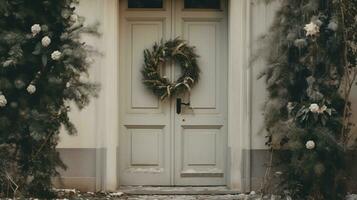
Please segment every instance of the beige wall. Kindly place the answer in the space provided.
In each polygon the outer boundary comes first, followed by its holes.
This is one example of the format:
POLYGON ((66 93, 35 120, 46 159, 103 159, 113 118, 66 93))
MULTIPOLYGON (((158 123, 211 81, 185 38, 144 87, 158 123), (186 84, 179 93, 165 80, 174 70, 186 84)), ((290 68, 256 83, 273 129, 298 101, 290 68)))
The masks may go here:
MULTIPOLYGON (((264 123, 264 117, 262 113, 264 103, 266 99, 266 94, 265 87, 264 78, 258 80, 257 78, 258 76, 264 68, 264 63, 262 60, 258 60, 252 63, 251 68, 252 73, 251 74, 252 79, 251 88, 251 120, 252 126, 251 133, 252 149, 265 149, 265 134, 266 134, 263 123, 264 123)), ((275 10, 279 7, 276 3, 267 5, 264 3, 258 2, 262 0, 252 0, 251 21, 251 50, 252 48, 251 57, 253 57, 256 55, 257 51, 261 46, 259 39, 261 36, 267 32, 273 20, 275 14, 275 10)))
MULTIPOLYGON (((90 105, 80 112, 74 105, 70 115, 70 119, 74 122, 78 131, 78 135, 72 136, 67 135, 65 131, 62 131, 61 136, 61 141, 58 148, 96 148, 97 134, 98 128, 96 122, 98 121, 98 117, 97 110, 100 109, 99 99, 93 99, 90 105)), ((103 5, 102 0, 87 0, 83 1, 80 1, 80 4, 77 10, 78 14, 86 18, 86 24, 93 24, 97 22, 103 24, 103 5)), ((100 77, 101 69, 106 66, 102 66, 102 61, 104 57, 100 56, 94 56, 94 62, 90 71, 90 75, 89 79, 100 83, 100 77)), ((102 47, 103 42, 105 34, 99 38, 92 36, 83 36, 83 40, 87 43, 92 45, 96 48, 102 53, 105 53, 102 47)), ((101 25, 98 31, 102 33, 102 27, 101 25)))

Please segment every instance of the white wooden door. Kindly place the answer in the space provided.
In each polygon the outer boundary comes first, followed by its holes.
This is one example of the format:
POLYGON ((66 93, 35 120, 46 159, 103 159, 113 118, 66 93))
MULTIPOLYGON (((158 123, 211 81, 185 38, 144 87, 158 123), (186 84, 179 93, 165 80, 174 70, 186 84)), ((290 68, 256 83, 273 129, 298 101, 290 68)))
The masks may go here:
MULTIPOLYGON (((120 109, 120 148, 118 153, 119 157, 119 181, 121 185, 226 185, 227 115, 227 6, 225 0, 217 0, 218 4, 211 4, 216 0, 203 0, 202 6, 194 1, 179 0, 151 0, 120 0, 120 7, 120 109), (192 91, 191 96, 187 95, 179 97, 186 101, 190 101, 192 108, 183 107, 182 114, 176 114, 176 97, 162 102, 142 85, 141 71, 143 63, 143 50, 152 46, 154 42, 175 38, 180 37, 197 47, 197 52, 200 56, 199 63, 201 69, 200 80, 192 91)), ((181 74, 178 66, 166 66, 162 73, 173 80, 181 74)))

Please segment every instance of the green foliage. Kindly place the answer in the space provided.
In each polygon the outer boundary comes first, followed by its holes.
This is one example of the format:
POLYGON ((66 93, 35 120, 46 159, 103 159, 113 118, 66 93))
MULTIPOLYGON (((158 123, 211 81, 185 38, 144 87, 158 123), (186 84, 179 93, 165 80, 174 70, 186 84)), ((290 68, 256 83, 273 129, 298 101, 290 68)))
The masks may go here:
POLYGON ((346 177, 343 171, 347 165, 345 158, 346 144, 345 134, 350 135, 350 123, 346 123, 351 115, 348 97, 351 87, 347 84, 354 80, 346 80, 346 74, 353 75, 350 71, 356 71, 356 51, 352 49, 356 46, 357 0, 283 0, 269 33, 264 39, 268 42, 263 52, 270 52, 265 56, 267 63, 267 67, 263 74, 266 82, 269 96, 265 106, 265 122, 268 132, 268 145, 273 149, 283 150, 275 161, 278 167, 282 169, 283 173, 281 182, 282 188, 291 191, 295 199, 319 199, 330 200, 343 199, 346 193, 344 184, 346 177))
POLYGON ((84 19, 75 13, 76 0, 30 0, 0 0, 0 161, 0 195, 11 195, 7 189, 11 185, 12 192, 22 196, 34 195, 38 197, 51 197, 52 193, 51 178, 59 175, 58 168, 66 168, 56 151, 59 138, 59 130, 61 126, 65 127, 69 134, 76 134, 76 129, 69 119, 68 114, 70 110, 69 103, 74 102, 80 109, 89 104, 90 96, 96 96, 98 85, 85 81, 81 78, 86 75, 90 64, 88 57, 93 53, 91 47, 80 41, 81 34, 97 34, 96 27, 87 27, 83 25, 84 19))

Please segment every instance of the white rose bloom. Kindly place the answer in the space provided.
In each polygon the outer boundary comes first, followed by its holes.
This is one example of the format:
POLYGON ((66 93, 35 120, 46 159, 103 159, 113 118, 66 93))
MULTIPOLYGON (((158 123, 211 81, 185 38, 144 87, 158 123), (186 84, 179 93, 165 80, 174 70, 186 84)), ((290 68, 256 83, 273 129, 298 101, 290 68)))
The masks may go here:
POLYGON ((5 107, 7 104, 7 100, 5 96, 0 93, 0 107, 5 107))
POLYGON ((78 15, 74 14, 72 14, 69 19, 71 19, 69 20, 73 23, 77 22, 78 18, 78 15))
POLYGON ((311 104, 309 108, 310 112, 315 113, 319 112, 319 108, 320 109, 318 104, 314 103, 312 104, 311 104))
POLYGON ((42 46, 47 47, 50 45, 51 41, 51 40, 48 36, 44 36, 46 37, 43 37, 41 41, 42 45, 42 46))
POLYGON ((318 113, 323 113, 327 110, 327 106, 325 105, 324 105, 319 109, 318 113))
POLYGON ((51 58, 54 60, 59 60, 61 57, 62 53, 59 51, 58 50, 54 51, 51 55, 51 58))
POLYGON ((35 36, 39 33, 41 32, 41 26, 38 24, 34 24, 31 28, 32 35, 35 36))
POLYGON ((36 91, 36 86, 32 84, 30 84, 27 88, 28 93, 31 94, 35 93, 36 91))
POLYGON ((306 148, 310 150, 315 148, 315 142, 311 140, 310 140, 306 142, 306 148))
POLYGON ((304 29, 306 32, 306 36, 316 36, 319 32, 319 26, 313 22, 309 22, 311 23, 305 25, 304 29))

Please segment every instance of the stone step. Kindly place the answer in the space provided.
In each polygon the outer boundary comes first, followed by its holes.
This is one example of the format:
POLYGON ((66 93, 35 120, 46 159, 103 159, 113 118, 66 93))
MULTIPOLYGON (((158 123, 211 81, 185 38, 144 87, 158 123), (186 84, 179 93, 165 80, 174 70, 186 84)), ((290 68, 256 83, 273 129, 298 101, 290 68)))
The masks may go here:
POLYGON ((126 193, 124 194, 135 195, 233 195, 240 194, 240 192, 235 190, 232 190, 225 186, 221 186, 199 187, 194 186, 174 187, 170 187, 164 186, 166 187, 158 186, 123 186, 119 188, 119 191, 126 193))

